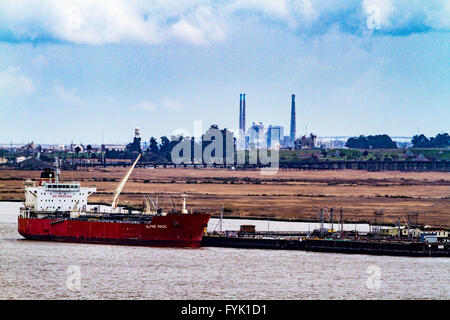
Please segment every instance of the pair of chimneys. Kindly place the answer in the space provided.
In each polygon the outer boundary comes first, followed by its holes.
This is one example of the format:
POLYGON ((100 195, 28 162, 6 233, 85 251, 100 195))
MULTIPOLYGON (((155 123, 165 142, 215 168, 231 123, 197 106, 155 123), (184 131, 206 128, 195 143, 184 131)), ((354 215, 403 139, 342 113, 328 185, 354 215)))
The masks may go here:
POLYGON ((239 130, 244 134, 245 134, 246 116, 245 94, 240 94, 240 104, 239 123, 239 130))
MULTIPOLYGON (((291 111, 291 115, 290 132, 289 141, 290 147, 294 148, 295 146, 296 128, 296 123, 295 100, 295 94, 292 94, 291 111)), ((240 94, 240 101, 239 124, 239 129, 241 133, 245 135, 246 117, 246 106, 245 95, 247 94, 240 94)))

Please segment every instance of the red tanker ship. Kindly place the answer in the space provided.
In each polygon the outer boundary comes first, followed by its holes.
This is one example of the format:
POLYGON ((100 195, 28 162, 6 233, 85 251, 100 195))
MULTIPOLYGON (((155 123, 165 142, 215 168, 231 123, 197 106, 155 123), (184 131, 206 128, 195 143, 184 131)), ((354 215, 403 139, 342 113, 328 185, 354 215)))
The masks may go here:
POLYGON ((102 210, 98 206, 88 211, 87 206, 87 197, 95 192, 95 188, 81 187, 80 182, 59 182, 59 163, 56 159, 56 170, 46 170, 41 174, 41 178, 37 186, 35 182, 27 181, 25 187, 26 200, 18 218, 18 232, 27 239, 38 240, 88 243, 119 244, 158 246, 168 246, 199 247, 205 229, 210 218, 210 214, 198 213, 189 213, 186 209, 186 196, 183 194, 183 209, 179 212, 163 212, 151 198, 145 198, 147 205, 147 209, 140 212, 124 211, 117 207, 119 195, 139 158, 139 156, 116 190, 110 211, 102 210))

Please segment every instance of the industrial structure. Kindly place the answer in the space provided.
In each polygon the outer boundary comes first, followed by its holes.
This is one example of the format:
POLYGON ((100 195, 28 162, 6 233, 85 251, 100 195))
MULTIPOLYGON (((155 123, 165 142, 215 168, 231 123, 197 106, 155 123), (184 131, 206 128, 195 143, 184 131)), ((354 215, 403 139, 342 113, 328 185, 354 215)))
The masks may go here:
POLYGON ((292 94, 291 111, 291 116, 290 139, 290 146, 288 147, 294 148, 295 146, 296 128, 296 120, 295 101, 295 94, 292 94))
POLYGON ((291 107, 290 132, 290 136, 284 136, 284 127, 282 126, 270 124, 266 129, 262 123, 263 122, 254 122, 247 132, 246 127, 246 93, 240 93, 239 118, 239 134, 237 146, 238 149, 243 150, 262 148, 269 148, 271 149, 276 148, 280 149, 285 148, 295 149, 297 147, 314 147, 315 141, 312 143, 296 143, 296 121, 295 98, 295 94, 292 94, 291 107))
POLYGON ((284 127, 282 126, 275 126, 269 125, 269 126, 267 130, 267 147, 271 149, 281 149, 283 146, 284 131, 284 127))
POLYGON ((267 135, 266 131, 262 122, 253 122, 252 126, 249 129, 246 135, 246 149, 255 149, 266 148, 267 146, 267 135))
POLYGON ((239 127, 238 148, 240 149, 246 149, 246 140, 245 136, 246 130, 246 110, 245 93, 241 94, 240 95, 240 101, 239 122, 239 127))

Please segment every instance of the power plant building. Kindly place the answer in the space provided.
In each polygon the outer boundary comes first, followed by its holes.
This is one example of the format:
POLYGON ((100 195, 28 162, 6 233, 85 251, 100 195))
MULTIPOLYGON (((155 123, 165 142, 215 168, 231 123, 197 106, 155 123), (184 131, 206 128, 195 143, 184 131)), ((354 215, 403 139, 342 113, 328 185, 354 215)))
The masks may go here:
POLYGON ((249 129, 247 133, 248 145, 248 149, 253 149, 266 148, 267 146, 267 138, 264 126, 261 122, 253 122, 252 126, 249 129))
POLYGON ((292 94, 291 107, 290 132, 288 137, 284 135, 284 126, 276 126, 270 125, 265 131, 263 124, 260 122, 254 122, 247 132, 246 127, 246 94, 242 93, 240 94, 239 117, 239 134, 237 140, 237 149, 242 150, 265 148, 295 148, 296 134, 296 117, 295 98, 295 94, 292 94))
POLYGON ((283 148, 284 128, 283 126, 275 126, 269 125, 268 129, 267 130, 267 147, 271 149, 277 148, 279 149, 283 148))

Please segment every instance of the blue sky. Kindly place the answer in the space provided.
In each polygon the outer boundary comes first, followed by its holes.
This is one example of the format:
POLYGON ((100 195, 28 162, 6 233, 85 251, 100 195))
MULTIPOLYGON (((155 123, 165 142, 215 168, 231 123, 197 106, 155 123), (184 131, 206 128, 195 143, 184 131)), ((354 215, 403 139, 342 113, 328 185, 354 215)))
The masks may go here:
POLYGON ((288 133, 291 94, 296 93, 297 109, 297 133, 312 132, 320 136, 343 136, 385 133, 396 136, 413 136, 417 130, 427 135, 450 131, 450 1, 386 0, 342 1, 285 0, 159 1, 78 1, 25 0, 14 2, 0 2, 0 143, 35 141, 39 143, 124 143, 132 139, 134 126, 141 127, 143 139, 171 134, 174 130, 185 129, 192 132, 195 120, 202 121, 204 129, 212 123, 235 130, 238 125, 239 93, 247 93, 247 127, 254 121, 261 121, 266 125, 283 125, 288 133))

